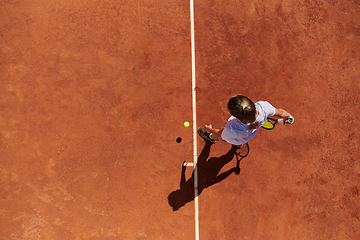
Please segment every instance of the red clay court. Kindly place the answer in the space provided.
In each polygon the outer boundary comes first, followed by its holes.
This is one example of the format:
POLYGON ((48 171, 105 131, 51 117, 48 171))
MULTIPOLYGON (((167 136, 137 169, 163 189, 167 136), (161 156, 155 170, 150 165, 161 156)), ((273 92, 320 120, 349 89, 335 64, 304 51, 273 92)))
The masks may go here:
POLYGON ((194 32, 191 27, 191 2, 176 0, 163 1, 147 0, 72 0, 3 0, 0 4, 0 240, 80 240, 84 239, 215 240, 360 240, 360 128, 358 123, 360 108, 360 2, 346 0, 292 0, 244 1, 238 0, 194 1, 194 32), (266 100, 276 107, 289 111, 296 119, 293 125, 278 125, 271 132, 263 129, 249 142, 250 154, 241 161, 239 176, 234 171, 236 160, 231 145, 221 141, 211 146, 195 135, 193 130, 208 123, 217 128, 223 127, 230 116, 226 108, 227 99, 236 94, 244 94, 254 101, 266 100), (183 161, 198 164, 196 175, 193 166, 182 167, 183 161), (194 196, 194 183, 198 181, 198 196, 194 196), (192 31, 195 38, 193 53, 191 35, 192 31), (187 129, 183 125, 185 120, 191 123, 187 129), (192 57, 195 52, 195 65, 192 57))

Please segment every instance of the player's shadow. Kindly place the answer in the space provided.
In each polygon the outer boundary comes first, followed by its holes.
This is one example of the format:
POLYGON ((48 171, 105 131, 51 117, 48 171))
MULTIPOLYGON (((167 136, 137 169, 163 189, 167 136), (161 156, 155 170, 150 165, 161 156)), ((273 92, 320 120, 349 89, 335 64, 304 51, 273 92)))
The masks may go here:
MULTIPOLYGON (((228 163, 233 159, 236 152, 237 148, 236 146, 232 146, 230 150, 224 155, 218 158, 215 157, 208 159, 210 153, 211 143, 206 141, 204 148, 198 158, 198 161, 196 166, 198 175, 198 195, 200 195, 204 189, 209 187, 225 179, 233 173, 240 174, 240 169, 239 164, 225 172, 219 174, 220 170, 228 163)), ((173 211, 176 211, 187 203, 192 201, 195 197, 194 188, 194 170, 190 179, 186 180, 185 173, 186 168, 184 165, 182 168, 180 184, 180 189, 174 191, 168 196, 168 200, 169 204, 173 209, 173 211)))

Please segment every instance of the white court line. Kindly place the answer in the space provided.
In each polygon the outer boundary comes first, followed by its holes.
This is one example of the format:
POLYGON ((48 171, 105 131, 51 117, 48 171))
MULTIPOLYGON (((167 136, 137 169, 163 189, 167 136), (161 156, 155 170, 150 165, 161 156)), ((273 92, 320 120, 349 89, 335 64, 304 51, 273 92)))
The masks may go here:
POLYGON ((184 161, 183 166, 194 166, 194 163, 192 162, 185 162, 184 161))
POLYGON ((194 197, 195 207, 195 240, 199 240, 199 220, 198 187, 198 178, 197 165, 196 167, 197 161, 197 132, 196 109, 196 90, 195 67, 195 46, 194 23, 194 1, 190 0, 190 12, 191 34, 191 45, 192 67, 192 99, 193 121, 193 159, 195 168, 194 169, 194 193, 195 199, 194 197))

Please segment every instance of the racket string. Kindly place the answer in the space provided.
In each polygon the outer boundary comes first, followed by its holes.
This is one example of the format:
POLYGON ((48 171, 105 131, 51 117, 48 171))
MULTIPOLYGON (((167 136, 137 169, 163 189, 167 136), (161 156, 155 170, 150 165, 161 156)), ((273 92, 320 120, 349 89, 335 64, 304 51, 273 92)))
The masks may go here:
POLYGON ((235 154, 238 161, 239 161, 247 156, 248 156, 249 152, 249 145, 250 144, 246 143, 241 146, 243 147, 240 147, 240 148, 236 150, 235 154))

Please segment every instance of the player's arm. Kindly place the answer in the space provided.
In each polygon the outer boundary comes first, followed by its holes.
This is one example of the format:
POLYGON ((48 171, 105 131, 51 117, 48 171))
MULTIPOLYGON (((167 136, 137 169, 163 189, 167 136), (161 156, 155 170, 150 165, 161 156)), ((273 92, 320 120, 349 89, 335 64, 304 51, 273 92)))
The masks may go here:
POLYGON ((221 135, 223 130, 224 130, 224 128, 218 129, 214 129, 211 124, 209 125, 205 125, 205 128, 204 129, 208 132, 212 134, 211 138, 216 141, 219 141, 217 140, 221 139, 221 135))
POLYGON ((285 110, 280 108, 275 108, 275 112, 274 116, 281 118, 283 118, 284 120, 291 119, 289 118, 293 119, 292 115, 285 110))

